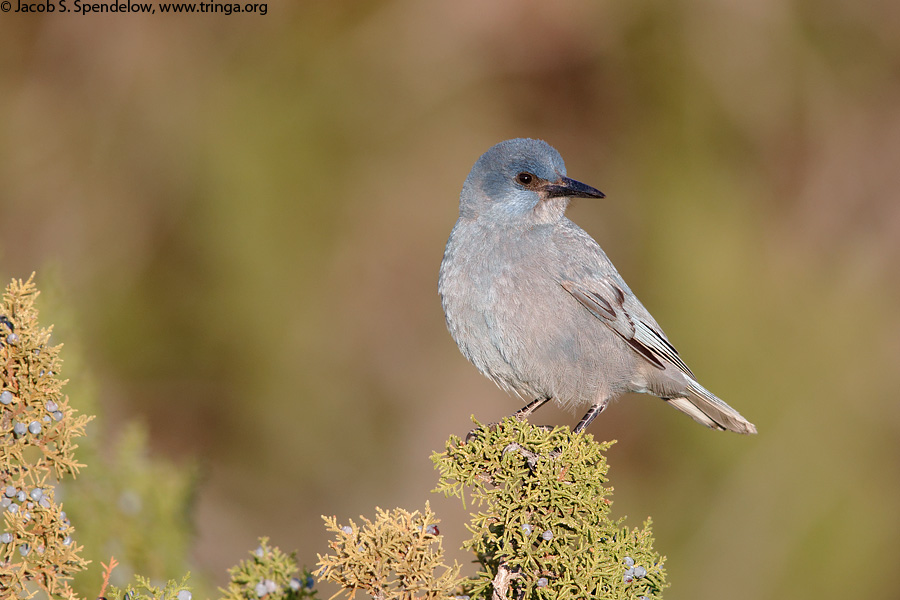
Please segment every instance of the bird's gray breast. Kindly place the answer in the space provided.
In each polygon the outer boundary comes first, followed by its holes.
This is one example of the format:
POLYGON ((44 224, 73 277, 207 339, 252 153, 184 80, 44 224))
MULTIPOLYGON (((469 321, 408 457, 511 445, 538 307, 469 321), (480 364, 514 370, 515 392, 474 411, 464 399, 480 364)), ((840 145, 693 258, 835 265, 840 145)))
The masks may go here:
POLYGON ((569 258, 557 244, 552 227, 511 230, 484 229, 473 222, 459 222, 451 236, 442 266, 439 286, 450 332, 465 356, 478 368, 501 386, 526 397, 551 396, 563 403, 573 405, 594 402, 598 397, 612 393, 610 374, 622 371, 609 364, 610 350, 619 342, 609 329, 582 307, 559 284, 569 258))

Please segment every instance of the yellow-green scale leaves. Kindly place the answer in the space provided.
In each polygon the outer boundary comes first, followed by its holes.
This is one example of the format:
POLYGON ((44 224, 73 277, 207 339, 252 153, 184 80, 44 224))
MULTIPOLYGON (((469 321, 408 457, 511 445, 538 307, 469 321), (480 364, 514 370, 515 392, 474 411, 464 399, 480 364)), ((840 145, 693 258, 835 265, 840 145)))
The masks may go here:
POLYGON ((477 509, 467 527, 473 536, 463 545, 474 552, 483 570, 463 586, 470 596, 487 598, 499 588, 504 597, 546 598, 659 598, 665 586, 664 558, 653 550, 649 518, 641 529, 628 528, 622 519, 611 519, 605 452, 613 442, 597 443, 590 434, 576 435, 563 426, 549 430, 510 418, 492 427, 479 425, 465 441, 452 437, 443 453, 432 456, 441 477, 436 491, 471 502, 477 509))

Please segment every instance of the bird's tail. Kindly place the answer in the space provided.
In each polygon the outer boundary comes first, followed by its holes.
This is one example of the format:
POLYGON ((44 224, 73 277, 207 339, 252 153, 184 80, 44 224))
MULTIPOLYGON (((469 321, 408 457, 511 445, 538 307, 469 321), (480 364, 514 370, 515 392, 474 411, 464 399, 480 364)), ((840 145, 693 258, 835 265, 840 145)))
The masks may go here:
POLYGON ((686 395, 682 397, 665 399, 667 403, 691 417, 696 421, 711 428, 730 431, 743 434, 753 434, 757 433, 756 427, 734 409, 697 383, 692 382, 686 395))

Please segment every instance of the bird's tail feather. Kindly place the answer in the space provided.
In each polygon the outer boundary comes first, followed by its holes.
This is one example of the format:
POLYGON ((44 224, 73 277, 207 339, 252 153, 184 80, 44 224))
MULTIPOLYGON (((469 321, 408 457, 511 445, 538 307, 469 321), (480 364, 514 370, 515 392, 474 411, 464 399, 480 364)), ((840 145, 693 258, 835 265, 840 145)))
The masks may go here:
POLYGON ((694 383, 688 389, 688 393, 683 397, 665 399, 670 405, 690 416, 696 421, 708 427, 721 430, 726 430, 743 434, 753 434, 757 433, 756 427, 734 409, 707 390, 698 384, 694 383))

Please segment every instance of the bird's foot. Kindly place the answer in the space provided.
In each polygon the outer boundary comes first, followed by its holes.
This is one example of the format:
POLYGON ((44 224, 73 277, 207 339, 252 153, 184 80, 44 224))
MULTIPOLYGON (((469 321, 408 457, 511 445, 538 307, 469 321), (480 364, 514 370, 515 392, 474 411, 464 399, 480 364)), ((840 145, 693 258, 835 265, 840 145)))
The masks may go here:
POLYGON ((504 455, 510 452, 519 452, 525 460, 529 470, 533 471, 537 463, 540 458, 539 454, 530 451, 518 443, 513 442, 507 445, 502 454, 504 455))

